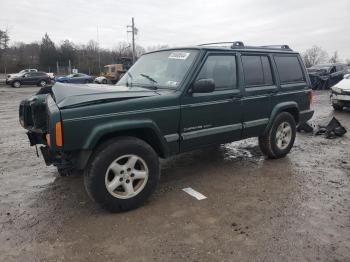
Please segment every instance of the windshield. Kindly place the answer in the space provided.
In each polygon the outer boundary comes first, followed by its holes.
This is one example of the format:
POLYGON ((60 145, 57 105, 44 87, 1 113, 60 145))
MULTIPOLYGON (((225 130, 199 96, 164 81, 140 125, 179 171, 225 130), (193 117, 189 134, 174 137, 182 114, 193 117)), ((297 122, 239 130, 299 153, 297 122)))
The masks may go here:
POLYGON ((134 64, 120 80, 116 85, 149 87, 158 88, 177 88, 180 84, 191 66, 198 52, 197 50, 170 50, 168 51, 161 51, 148 54, 141 56, 139 60, 134 64))

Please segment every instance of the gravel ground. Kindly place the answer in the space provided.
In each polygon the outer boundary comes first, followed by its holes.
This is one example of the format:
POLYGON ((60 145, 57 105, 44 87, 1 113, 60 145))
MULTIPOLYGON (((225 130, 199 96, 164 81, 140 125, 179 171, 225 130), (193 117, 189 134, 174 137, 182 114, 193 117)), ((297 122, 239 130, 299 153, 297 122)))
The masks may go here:
MULTIPOLYGON (((17 89, 1 87, 0 92, 0 261, 222 261, 350 261, 350 142, 349 135, 331 140, 308 134, 298 134, 294 148, 286 158, 277 160, 267 160, 262 156, 255 138, 185 154, 162 162, 162 176, 158 189, 145 206, 130 212, 119 214, 110 214, 92 203, 84 191, 82 177, 59 177, 54 167, 46 167, 42 158, 36 158, 35 149, 29 146, 24 130, 19 126, 17 113, 19 101, 35 92, 38 88, 28 87, 17 89), (205 195, 207 199, 199 201, 182 191, 183 187, 191 187, 205 195)), ((323 91, 316 94, 315 121, 334 114, 349 131, 350 129, 350 110, 335 114, 328 102, 328 92, 323 91)))

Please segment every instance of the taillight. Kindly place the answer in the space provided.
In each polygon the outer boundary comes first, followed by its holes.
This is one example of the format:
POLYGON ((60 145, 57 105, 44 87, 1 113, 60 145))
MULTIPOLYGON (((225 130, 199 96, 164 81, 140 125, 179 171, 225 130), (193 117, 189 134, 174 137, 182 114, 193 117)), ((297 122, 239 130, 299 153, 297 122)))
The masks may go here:
POLYGON ((312 105, 314 102, 314 90, 310 90, 308 94, 309 105, 312 105))
POLYGON ((51 142, 50 135, 48 132, 46 135, 46 141, 48 146, 51 146, 51 142))
POLYGON ((61 122, 56 122, 55 127, 55 134, 56 142, 56 146, 61 147, 62 147, 63 143, 62 136, 62 127, 61 122))

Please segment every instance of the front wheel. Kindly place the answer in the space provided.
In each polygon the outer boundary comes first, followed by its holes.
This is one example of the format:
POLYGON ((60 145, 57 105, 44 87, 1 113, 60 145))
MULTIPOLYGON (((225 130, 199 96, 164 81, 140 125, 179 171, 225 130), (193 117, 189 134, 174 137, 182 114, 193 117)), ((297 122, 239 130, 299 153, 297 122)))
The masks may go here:
POLYGON ((21 82, 19 81, 15 81, 14 83, 13 81, 12 87, 19 88, 21 87, 21 82))
POLYGON ((93 155, 85 171, 84 181, 86 189, 90 197, 104 208, 112 212, 118 212, 130 210, 139 207, 145 202, 155 189, 159 179, 159 163, 158 156, 152 147, 142 140, 132 137, 121 137, 108 141, 100 146, 93 155))
POLYGON ((290 151, 293 146, 295 140, 296 134, 296 124, 294 118, 290 113, 286 112, 281 112, 283 113, 278 114, 269 130, 263 135, 259 137, 259 145, 262 152, 270 158, 276 159, 281 158, 287 155, 290 151))

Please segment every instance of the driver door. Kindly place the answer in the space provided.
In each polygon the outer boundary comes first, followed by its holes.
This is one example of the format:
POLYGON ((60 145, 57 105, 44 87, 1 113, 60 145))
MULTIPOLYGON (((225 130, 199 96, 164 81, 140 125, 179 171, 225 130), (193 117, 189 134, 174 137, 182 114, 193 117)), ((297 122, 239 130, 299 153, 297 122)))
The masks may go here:
POLYGON ((236 54, 232 53, 213 53, 208 53, 193 83, 201 79, 210 79, 214 80, 215 86, 215 91, 208 93, 192 93, 186 92, 182 98, 181 103, 181 118, 180 131, 181 135, 180 150, 182 152, 213 144, 225 143, 240 139, 242 131, 241 112, 241 91, 238 86, 236 54))

